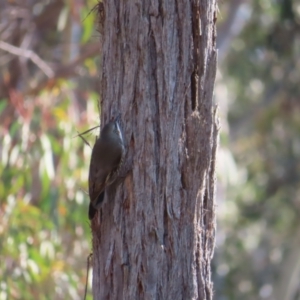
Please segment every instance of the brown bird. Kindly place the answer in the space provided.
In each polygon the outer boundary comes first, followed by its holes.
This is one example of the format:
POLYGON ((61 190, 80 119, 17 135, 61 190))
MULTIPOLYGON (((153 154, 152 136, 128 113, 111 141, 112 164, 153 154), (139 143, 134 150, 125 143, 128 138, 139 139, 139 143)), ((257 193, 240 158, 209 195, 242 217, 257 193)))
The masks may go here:
POLYGON ((100 136, 96 141, 92 151, 89 173, 89 195, 90 199, 89 212, 89 220, 93 219, 97 210, 104 199, 104 194, 106 187, 113 183, 118 176, 121 167, 123 163, 125 151, 124 140, 119 118, 106 124, 101 131, 100 136))

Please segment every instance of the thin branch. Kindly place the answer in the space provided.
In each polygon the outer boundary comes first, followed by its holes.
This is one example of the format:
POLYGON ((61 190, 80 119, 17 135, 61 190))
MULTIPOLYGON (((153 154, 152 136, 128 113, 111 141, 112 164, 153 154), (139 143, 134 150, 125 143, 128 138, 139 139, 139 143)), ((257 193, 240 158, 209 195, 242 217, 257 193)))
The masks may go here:
POLYGON ((1 49, 10 53, 14 55, 24 57, 29 59, 35 64, 44 72, 47 77, 52 78, 54 77, 54 72, 38 55, 31 50, 24 49, 16 47, 3 41, 0 41, 0 49, 1 49))
MULTIPOLYGON (((62 78, 67 78, 78 75, 76 70, 80 64, 88 58, 91 58, 98 54, 100 50, 99 49, 99 45, 98 43, 94 43, 84 47, 83 46, 82 52, 84 53, 66 65, 61 65, 56 68, 54 66, 54 70, 55 74, 54 75, 55 79, 62 78)), ((30 90, 24 92, 25 95, 34 95, 39 93, 50 81, 50 79, 44 78, 42 78, 35 87, 30 89, 30 90)))
POLYGON ((84 300, 86 300, 88 285, 89 270, 90 268, 90 261, 93 255, 93 253, 90 253, 87 258, 87 268, 86 272, 87 270, 86 277, 85 291, 84 294, 84 300))
POLYGON ((94 127, 90 129, 89 129, 86 131, 81 133, 77 132, 79 134, 75 136, 72 138, 79 137, 84 141, 84 143, 90 147, 91 147, 90 145, 83 136, 84 134, 88 133, 93 130, 100 127, 99 125, 98 125, 94 127))

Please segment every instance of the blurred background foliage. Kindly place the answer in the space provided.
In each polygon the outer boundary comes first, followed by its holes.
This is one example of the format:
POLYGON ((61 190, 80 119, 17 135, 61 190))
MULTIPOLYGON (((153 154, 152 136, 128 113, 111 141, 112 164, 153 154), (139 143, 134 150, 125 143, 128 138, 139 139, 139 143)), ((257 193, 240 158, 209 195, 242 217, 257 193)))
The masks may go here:
MULTIPOLYGON (((0 228, 0 300, 13 299, 83 299, 86 274, 86 260, 90 250, 90 232, 87 215, 88 199, 86 193, 90 148, 76 134, 98 125, 99 75, 101 46, 95 13, 90 13, 97 1, 29 0, 0 1, 0 228)), ((219 105, 222 125, 218 163, 218 221, 217 242, 213 264, 215 299, 261 299, 294 300, 300 298, 300 190, 299 176, 300 160, 300 59, 300 2, 288 0, 224 0, 219 3, 218 30, 219 67, 214 96, 219 105)), ((85 137, 92 144, 98 130, 85 137)))
POLYGON ((219 71, 216 89, 216 99, 221 107, 222 121, 221 144, 219 158, 218 217, 217 245, 214 262, 214 278, 216 299, 260 299, 293 300, 300 299, 300 137, 300 1, 284 0, 275 0, 271 1, 257 0, 250 1, 235 0, 221 2, 218 37, 218 46, 220 50, 219 71))
MULTIPOLYGON (((86 276, 86 263, 91 247, 89 223, 87 216, 88 205, 87 188, 88 168, 91 149, 78 137, 76 133, 84 131, 99 124, 98 95, 99 54, 100 46, 96 23, 97 14, 91 11, 96 4, 95 0, 77 1, 51 0, 34 1, 30 0, 0 2, 0 170, 0 299, 83 299, 86 276)), ((98 130, 84 137, 92 144, 98 130)))

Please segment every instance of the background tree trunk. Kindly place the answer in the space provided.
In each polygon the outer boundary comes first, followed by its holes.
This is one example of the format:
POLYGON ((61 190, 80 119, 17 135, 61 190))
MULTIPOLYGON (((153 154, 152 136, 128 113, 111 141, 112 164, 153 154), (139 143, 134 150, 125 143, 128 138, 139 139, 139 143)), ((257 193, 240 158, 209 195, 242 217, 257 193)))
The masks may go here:
POLYGON ((214 248, 215 218, 214 207, 215 161, 217 138, 217 127, 212 99, 216 68, 215 30, 216 14, 216 4, 214 0, 188 1, 179 0, 143 1, 124 0, 120 1, 105 1, 101 12, 103 33, 101 82, 101 115, 102 125, 121 113, 127 145, 126 167, 129 171, 119 184, 109 188, 98 219, 94 218, 91 225, 93 238, 93 299, 212 299, 212 285, 210 277, 210 264, 214 248))

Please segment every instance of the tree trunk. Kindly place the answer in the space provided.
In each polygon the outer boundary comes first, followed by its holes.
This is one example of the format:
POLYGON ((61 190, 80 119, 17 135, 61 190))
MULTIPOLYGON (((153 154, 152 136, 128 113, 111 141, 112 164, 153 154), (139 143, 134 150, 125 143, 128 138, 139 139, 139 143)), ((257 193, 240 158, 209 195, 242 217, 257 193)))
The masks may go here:
POLYGON ((108 189, 99 216, 93 219, 91 226, 93 238, 93 299, 212 299, 211 267, 215 232, 215 191, 215 161, 218 131, 212 98, 216 69, 215 29, 216 17, 216 2, 212 0, 189 1, 177 0, 143 1, 133 0, 113 1, 105 0, 101 9, 101 26, 103 34, 101 84, 101 115, 102 125, 121 113, 127 150, 124 177, 108 189))

